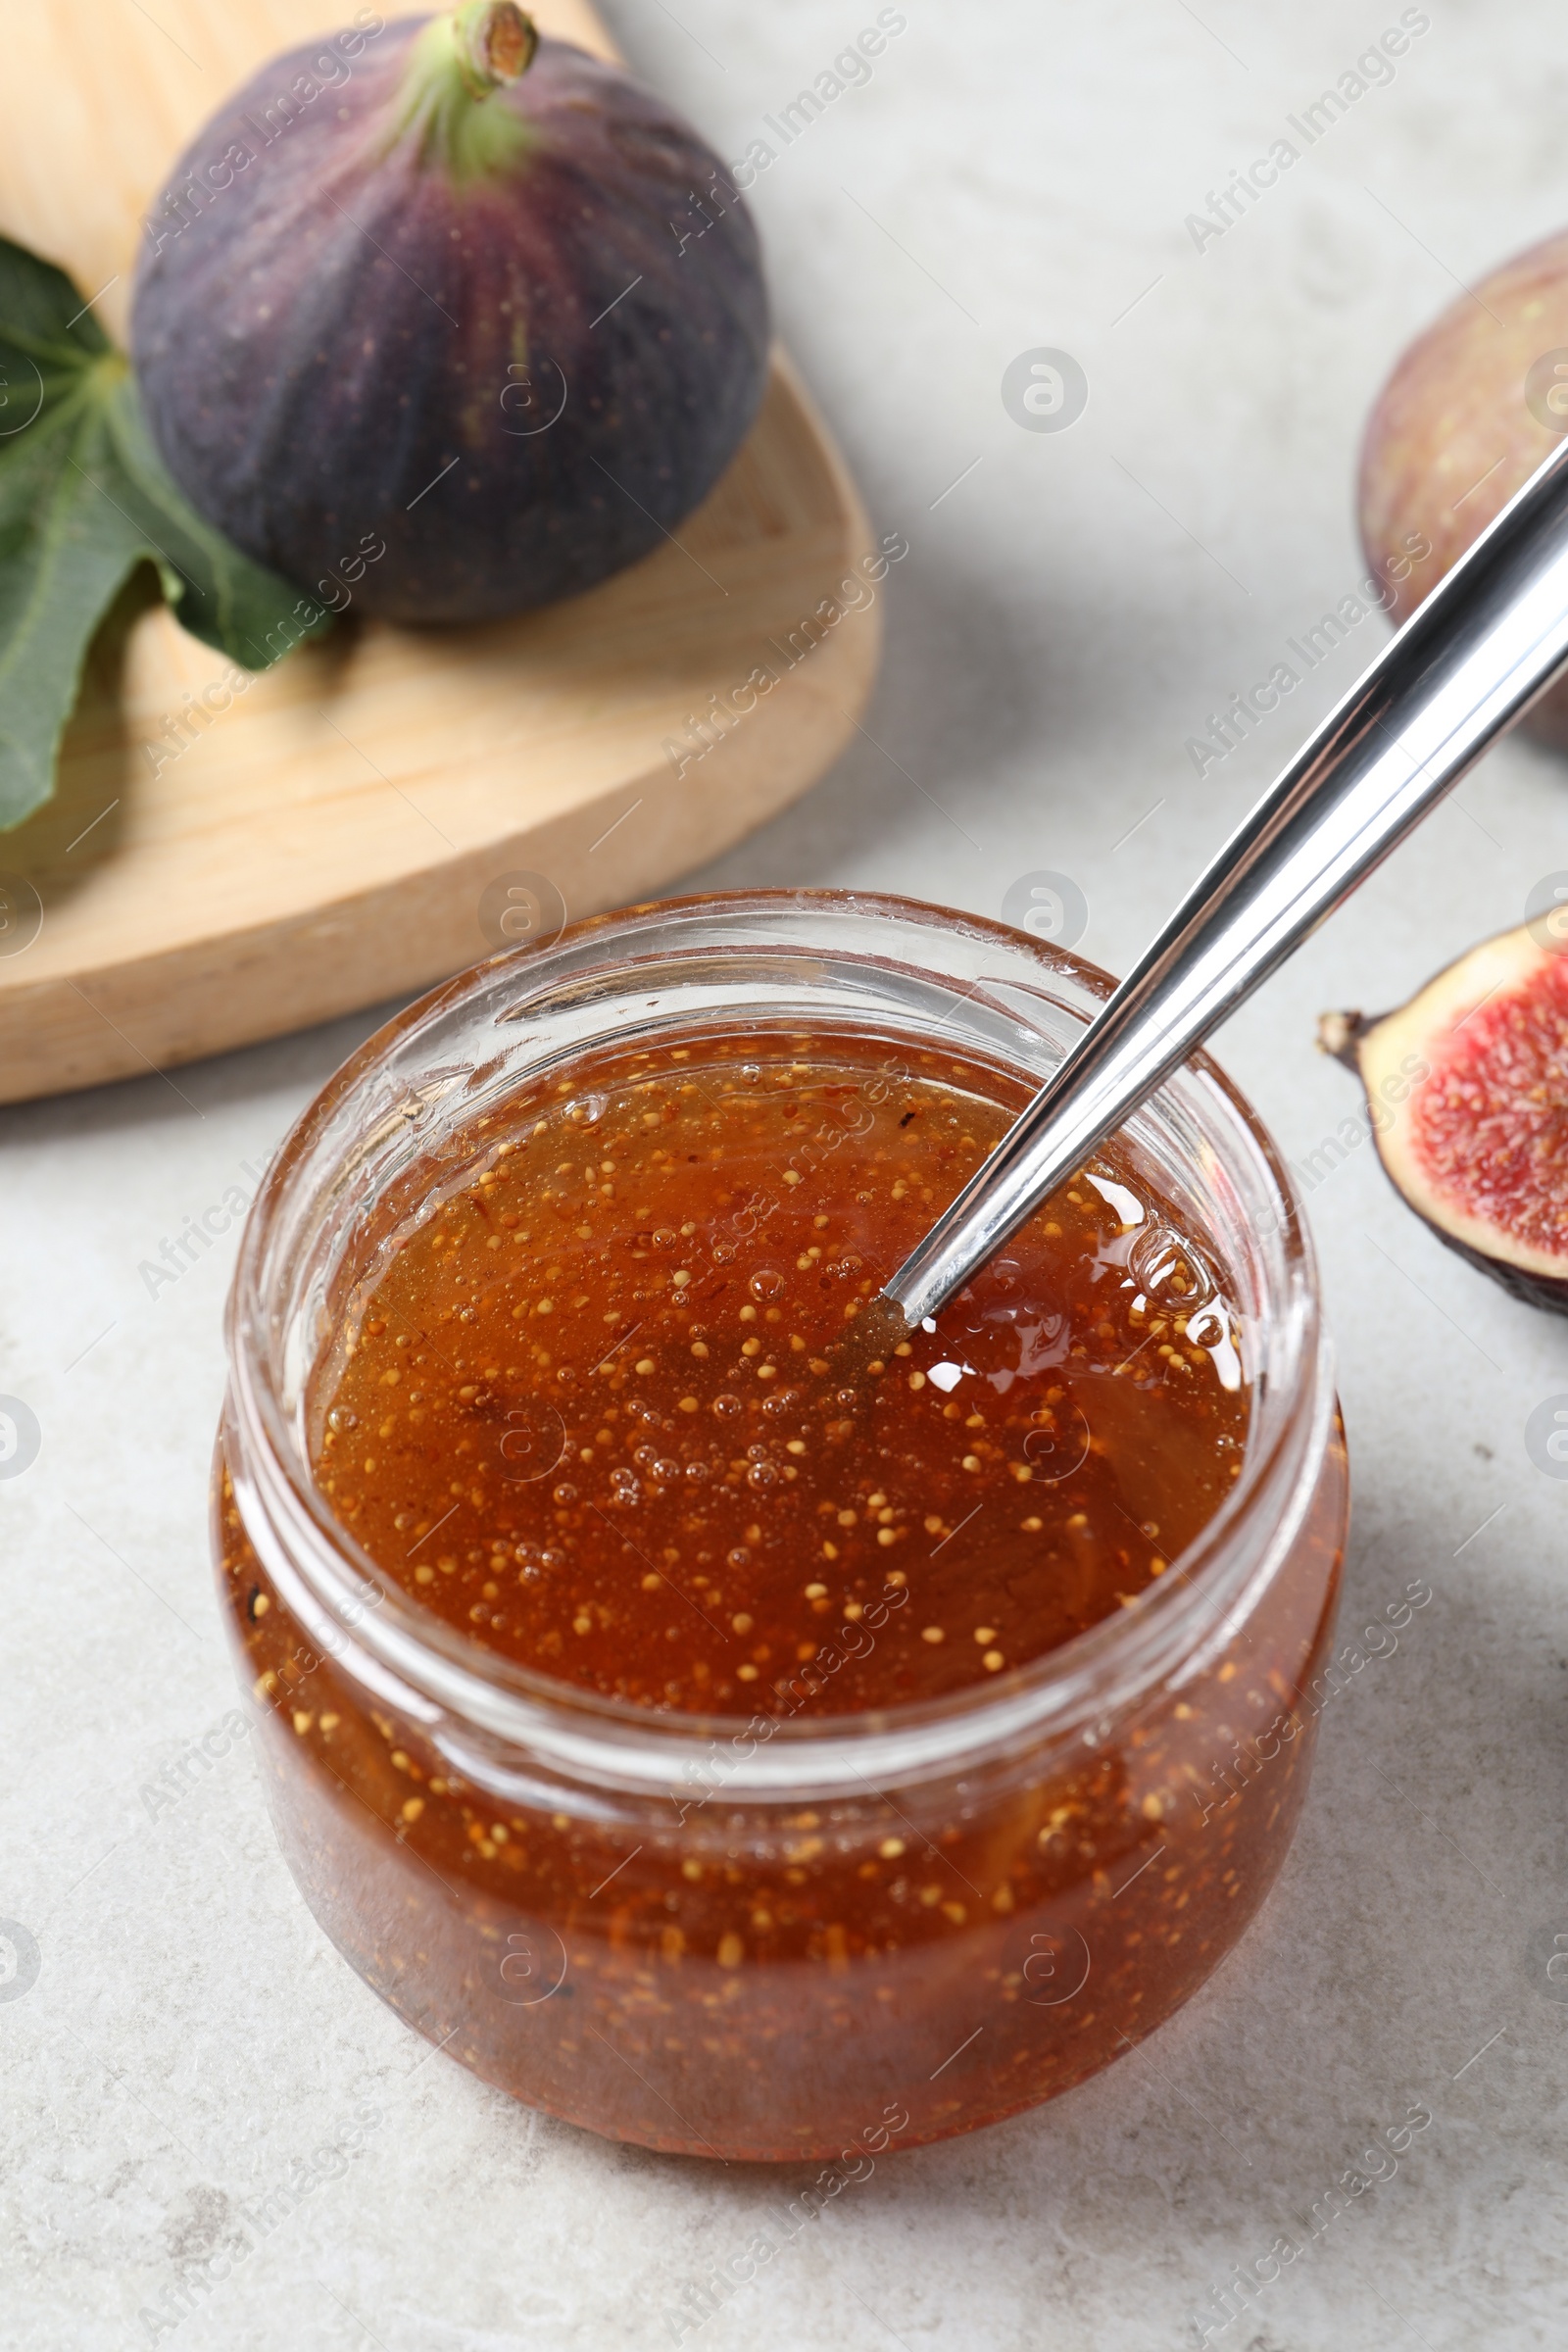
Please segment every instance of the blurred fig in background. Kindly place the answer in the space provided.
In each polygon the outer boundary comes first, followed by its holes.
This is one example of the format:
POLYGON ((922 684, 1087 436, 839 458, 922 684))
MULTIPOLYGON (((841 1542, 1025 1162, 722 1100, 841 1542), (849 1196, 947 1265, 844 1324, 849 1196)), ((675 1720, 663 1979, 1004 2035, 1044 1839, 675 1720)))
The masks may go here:
MULTIPOLYGON (((1390 617, 1402 622, 1533 472, 1568 428, 1568 232, 1562 232, 1510 259, 1459 298, 1400 357, 1372 410, 1363 442, 1358 496, 1360 530, 1369 564, 1388 573, 1397 589, 1390 617), (1430 540, 1433 556, 1396 577, 1392 566, 1413 533, 1430 540)), ((1568 748, 1568 677, 1560 677, 1523 723, 1529 732, 1553 747, 1568 748)))

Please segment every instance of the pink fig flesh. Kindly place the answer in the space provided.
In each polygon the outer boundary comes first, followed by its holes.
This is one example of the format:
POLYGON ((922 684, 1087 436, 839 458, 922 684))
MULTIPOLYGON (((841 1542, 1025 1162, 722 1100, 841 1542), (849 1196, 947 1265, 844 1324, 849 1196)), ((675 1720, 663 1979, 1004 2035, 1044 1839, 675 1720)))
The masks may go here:
POLYGON ((1540 920, 1481 944, 1438 974, 1401 1008, 1373 1020, 1349 1013, 1324 1016, 1318 1042, 1357 1071, 1383 1166, 1402 1198, 1447 1245, 1529 1302, 1568 1313, 1568 955, 1540 920))

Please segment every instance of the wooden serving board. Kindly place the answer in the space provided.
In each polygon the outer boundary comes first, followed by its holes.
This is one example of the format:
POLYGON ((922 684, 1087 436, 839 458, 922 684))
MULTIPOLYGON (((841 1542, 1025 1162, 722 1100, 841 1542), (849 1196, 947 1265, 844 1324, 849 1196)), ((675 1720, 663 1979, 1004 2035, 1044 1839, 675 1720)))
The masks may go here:
MULTIPOLYGON (((671 545, 586 596, 510 622, 436 634, 350 621, 257 678, 176 758, 156 768, 145 745, 230 666, 157 607, 103 641, 67 744, 56 801, 0 841, 0 1101, 20 1100, 162 1068, 421 987, 492 952, 502 938, 481 928, 480 899, 502 876, 543 875, 574 918, 633 901, 736 841, 812 784, 844 745, 870 692, 879 652, 880 601, 845 612, 790 666, 789 638, 873 544, 852 481, 785 358, 777 354, 760 419, 728 473, 671 545), (679 775, 667 745, 697 750, 688 722, 765 665, 779 682, 679 775)), ((273 54, 348 23, 350 0, 0 0, 0 228, 68 269, 122 342, 141 218, 172 160, 224 95, 273 54)), ((538 0, 540 26, 609 56, 614 48, 583 0, 538 0)))

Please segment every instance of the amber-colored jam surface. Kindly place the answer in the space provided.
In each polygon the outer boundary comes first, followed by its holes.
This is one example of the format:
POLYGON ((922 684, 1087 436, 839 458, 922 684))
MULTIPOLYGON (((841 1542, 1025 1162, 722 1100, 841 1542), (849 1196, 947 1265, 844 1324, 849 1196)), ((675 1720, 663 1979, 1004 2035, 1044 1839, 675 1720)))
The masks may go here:
POLYGON ((1134 1599, 1202 1529, 1239 1473, 1249 1415, 1237 1326, 1219 1268, 1139 1160, 1115 1147, 1058 1191, 966 1293, 857 1380, 840 1346, 851 1323, 1004 1133, 1023 1099, 1018 1082, 969 1059, 852 1035, 771 1035, 602 1054, 483 1112, 404 1188, 409 1207, 363 1270, 312 1403, 314 1470, 334 1510, 386 1575, 485 1648, 604 1694, 669 1711, 836 1713, 918 1701, 1005 1676, 1134 1599))

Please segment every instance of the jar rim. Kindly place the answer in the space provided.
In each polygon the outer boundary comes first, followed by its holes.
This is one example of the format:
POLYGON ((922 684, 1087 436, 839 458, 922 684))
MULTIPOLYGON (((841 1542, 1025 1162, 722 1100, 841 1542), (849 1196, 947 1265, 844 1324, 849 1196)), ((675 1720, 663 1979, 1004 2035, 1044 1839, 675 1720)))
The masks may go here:
POLYGON ((1161 1678, 1185 1680, 1222 1644, 1290 1547, 1331 1435, 1334 1403, 1330 1351, 1321 1325, 1313 1250, 1284 1160, 1245 1097, 1205 1053, 1194 1055, 1158 1091, 1133 1129, 1175 1098, 1207 1155, 1205 1174, 1250 1186, 1274 1229, 1243 1221, 1262 1312, 1253 1340, 1252 1407, 1240 1477, 1200 1533, 1131 1604, 1001 1678, 936 1698, 871 1711, 776 1717, 658 1710, 596 1692, 504 1658, 435 1616, 384 1573, 332 1513, 312 1475, 297 1402, 305 1384, 300 1332, 279 1327, 280 1252, 319 1195, 323 1164, 343 1169, 368 1124, 394 1135, 410 1114, 387 1080, 408 1049, 505 995, 495 1025, 515 1024, 564 980, 643 991, 656 968, 677 969, 705 928, 704 956, 757 947, 746 927, 761 924, 768 957, 808 967, 828 949, 838 966, 941 980, 931 962, 908 959, 940 939, 952 963, 961 942, 1010 963, 991 979, 1081 1024, 1115 984, 1085 957, 999 922, 891 894, 825 890, 745 891, 646 903, 570 925, 549 944, 512 949, 434 988, 380 1027, 327 1081, 279 1146, 257 1193, 242 1238, 225 1319, 230 1380, 225 1425, 231 1474, 251 1541, 314 1641, 391 1702, 498 1761, 510 1751, 548 1759, 574 1777, 646 1789, 666 1787, 698 1751, 720 1754, 725 1797, 779 1800, 836 1788, 856 1793, 1052 1736, 1085 1739, 1161 1678), (830 936, 846 920, 876 935, 858 947, 830 936))

